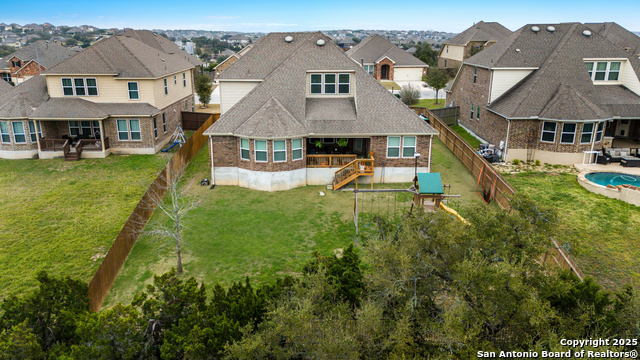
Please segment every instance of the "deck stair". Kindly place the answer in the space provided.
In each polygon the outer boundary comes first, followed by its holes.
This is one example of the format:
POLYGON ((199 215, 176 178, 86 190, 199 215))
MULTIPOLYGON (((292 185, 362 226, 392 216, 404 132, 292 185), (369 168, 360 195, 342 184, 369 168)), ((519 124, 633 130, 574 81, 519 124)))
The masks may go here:
POLYGON ((64 144, 63 148, 63 152, 65 161, 79 161, 81 157, 81 155, 83 148, 83 142, 79 141, 75 146, 71 146, 68 141, 64 144))
POLYGON ((373 157, 369 159, 356 159, 352 161, 345 165, 335 172, 333 183, 333 190, 337 190, 351 182, 362 176, 369 176, 373 177, 374 174, 373 167, 374 161, 373 157))

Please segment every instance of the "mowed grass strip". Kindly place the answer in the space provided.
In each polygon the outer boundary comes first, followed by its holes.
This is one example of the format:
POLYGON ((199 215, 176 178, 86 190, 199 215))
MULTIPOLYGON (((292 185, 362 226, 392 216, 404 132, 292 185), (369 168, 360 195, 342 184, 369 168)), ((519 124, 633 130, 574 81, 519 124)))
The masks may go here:
POLYGON ((104 159, 83 159, 77 162, 66 162, 62 159, 42 160, 0 160, 0 276, 1 282, 0 299, 13 292, 24 292, 35 284, 34 277, 37 271, 45 270, 56 276, 69 276, 85 281, 89 281, 123 225, 150 183, 164 164, 160 156, 110 156, 104 159))
POLYGON ((430 109, 436 109, 444 107, 445 103, 445 99, 441 98, 439 98, 437 104, 435 99, 420 99, 419 102, 415 105, 412 106, 416 107, 426 107, 430 109))
POLYGON ((523 173, 525 174, 506 176, 507 180, 519 191, 525 192, 541 203, 555 207, 558 211, 560 222, 557 237, 559 243, 567 249, 585 275, 592 276, 603 286, 608 289, 618 289, 625 284, 632 284, 636 289, 640 289, 640 236, 638 230, 640 226, 640 208, 626 203, 589 192, 578 184, 576 174, 523 173))

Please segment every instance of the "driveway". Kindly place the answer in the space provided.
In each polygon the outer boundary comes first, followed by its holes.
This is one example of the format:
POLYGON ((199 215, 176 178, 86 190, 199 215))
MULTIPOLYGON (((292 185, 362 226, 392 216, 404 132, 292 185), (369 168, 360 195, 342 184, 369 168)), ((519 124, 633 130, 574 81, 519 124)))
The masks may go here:
MULTIPOLYGON (((432 88, 427 86, 425 88, 425 83, 421 81, 395 81, 398 85, 402 86, 406 85, 410 85, 416 88, 420 89, 421 94, 421 98, 426 99, 435 99, 435 92, 432 88)), ((439 99, 443 94, 442 89, 439 93, 439 99)), ((394 94, 398 94, 400 90, 394 90, 394 94)))

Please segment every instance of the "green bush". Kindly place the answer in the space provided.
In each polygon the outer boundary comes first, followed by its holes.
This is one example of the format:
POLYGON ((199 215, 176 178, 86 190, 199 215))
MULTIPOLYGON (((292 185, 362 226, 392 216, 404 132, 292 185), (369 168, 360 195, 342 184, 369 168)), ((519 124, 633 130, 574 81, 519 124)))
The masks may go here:
POLYGON ((535 166, 541 166, 541 161, 540 160, 536 160, 535 162, 535 166))
POLYGON ((512 165, 518 165, 522 162, 518 159, 514 159, 512 163, 514 164, 512 165))

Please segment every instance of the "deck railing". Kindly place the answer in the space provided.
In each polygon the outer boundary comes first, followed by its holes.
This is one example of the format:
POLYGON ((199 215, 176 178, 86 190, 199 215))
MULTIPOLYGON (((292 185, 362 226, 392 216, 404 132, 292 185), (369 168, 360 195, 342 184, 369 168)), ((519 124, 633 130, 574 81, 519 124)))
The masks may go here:
MULTIPOLYGON (((82 139, 78 141, 78 144, 82 144, 83 150, 84 151, 102 151, 102 146, 100 143, 100 139, 82 139)), ((110 145, 108 136, 107 138, 106 136, 104 139, 105 150, 109 149, 110 145)))
POLYGON ((335 183, 339 184, 355 174, 358 173, 361 175, 373 175, 374 158, 370 159, 357 159, 345 165, 339 169, 335 173, 335 183))
POLYGON ((64 147, 69 145, 68 144, 68 140, 64 139, 39 139, 41 151, 64 151, 64 147))
POLYGON ((307 155, 307 167, 329 168, 330 167, 341 167, 348 164, 356 159, 357 156, 354 154, 346 154, 342 155, 328 154, 319 154, 317 155, 307 155))

